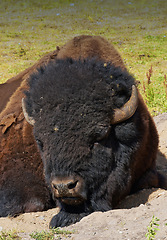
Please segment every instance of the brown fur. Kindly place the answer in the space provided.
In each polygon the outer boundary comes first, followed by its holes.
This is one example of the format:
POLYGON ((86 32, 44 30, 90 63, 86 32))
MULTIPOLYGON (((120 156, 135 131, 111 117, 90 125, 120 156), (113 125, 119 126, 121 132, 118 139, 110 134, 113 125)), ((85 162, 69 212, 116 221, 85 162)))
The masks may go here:
POLYGON ((61 50, 58 55, 58 58, 63 59, 68 58, 72 58, 76 60, 80 59, 91 58, 95 58, 98 60, 102 60, 107 62, 111 62, 113 64, 118 67, 125 68, 125 66, 119 54, 115 48, 106 40, 103 38, 99 36, 88 36, 82 35, 84 36, 75 37, 75 38, 71 40, 61 48, 61 50))
POLYGON ((0 189, 4 188, 8 189, 12 188, 21 200, 21 208, 11 213, 12 215, 18 213, 19 211, 24 212, 28 212, 34 210, 42 210, 51 206, 50 199, 50 195, 48 189, 45 185, 43 174, 43 167, 40 156, 37 149, 32 132, 32 128, 25 120, 22 112, 21 101, 24 95, 24 91, 27 87, 27 80, 30 74, 31 74, 39 67, 47 64, 57 57, 58 49, 44 56, 41 60, 31 67, 27 69, 13 78, 8 80, 6 84, 0 85, 0 89, 1 97, 3 100, 3 106, 1 103, 0 124, 0 189), (7 95, 3 94, 7 92, 7 95))
MULTIPOLYGON (((8 189, 12 188, 18 196, 16 196, 20 199, 20 210, 13 210, 10 214, 15 214, 19 212, 24 212, 42 210, 51 207, 51 200, 49 191, 45 183, 43 175, 43 165, 35 143, 32 131, 32 127, 25 120, 22 111, 21 104, 21 100, 24 96, 24 91, 27 87, 27 78, 39 67, 47 64, 51 61, 57 58, 71 58, 75 59, 94 58, 108 62, 125 69, 125 66, 119 54, 112 45, 109 44, 106 40, 101 37, 93 36, 79 36, 81 37, 76 37, 63 46, 60 50, 58 49, 46 55, 37 63, 0 86, 0 94, 1 98, 0 109, 0 174, 0 189, 4 187, 8 189)), ((153 121, 149 114, 140 94, 139 95, 139 108, 142 113, 146 125, 153 126, 153 135, 157 136, 153 121)), ((145 156, 145 160, 150 152, 154 155, 157 148, 158 139, 155 139, 155 149, 149 149, 145 147, 145 143, 148 148, 147 142, 150 140, 145 139, 142 145, 143 146, 141 150, 145 156)), ((137 170, 141 173, 143 164, 147 164, 147 162, 138 162, 137 170)), ((138 172, 136 171, 132 178, 137 179, 138 172)), ((148 131, 152 128, 147 127, 148 131)))

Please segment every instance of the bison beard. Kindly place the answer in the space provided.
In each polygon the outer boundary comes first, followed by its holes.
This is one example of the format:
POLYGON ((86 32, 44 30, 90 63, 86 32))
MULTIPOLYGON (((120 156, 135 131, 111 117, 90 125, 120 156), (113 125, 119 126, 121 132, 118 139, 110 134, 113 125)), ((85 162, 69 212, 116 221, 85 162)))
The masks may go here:
POLYGON ((38 70, 38 72, 32 75, 29 80, 29 90, 25 93, 26 97, 23 101, 23 107, 25 116, 28 122, 33 124, 34 132, 34 136, 38 145, 43 162, 46 181, 52 192, 53 197, 60 208, 60 212, 53 217, 50 223, 50 227, 61 227, 69 225, 78 221, 83 217, 94 211, 106 211, 111 209, 124 197, 128 194, 143 187, 154 187, 158 186, 158 175, 155 169, 155 160, 157 151, 158 141, 157 133, 152 119, 149 114, 139 94, 138 106, 132 115, 118 122, 113 122, 115 109, 120 109, 130 100, 132 93, 132 86, 135 85, 135 80, 127 71, 115 66, 102 61, 98 61, 94 59, 80 60, 64 59, 66 60, 57 60, 46 67, 38 70))

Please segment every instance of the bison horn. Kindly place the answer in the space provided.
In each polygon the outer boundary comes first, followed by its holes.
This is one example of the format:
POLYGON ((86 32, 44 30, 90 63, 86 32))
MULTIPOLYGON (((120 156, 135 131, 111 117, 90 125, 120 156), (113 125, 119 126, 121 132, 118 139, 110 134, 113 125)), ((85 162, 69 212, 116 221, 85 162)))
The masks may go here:
POLYGON ((26 120, 29 124, 34 125, 35 123, 35 119, 34 121, 33 117, 30 117, 27 112, 26 109, 25 99, 23 97, 22 100, 22 108, 24 116, 26 120))
POLYGON ((122 122, 130 118, 135 112, 137 108, 138 102, 138 94, 137 89, 135 85, 133 85, 132 88, 132 93, 130 98, 128 102, 127 102, 119 109, 115 109, 114 115, 111 121, 111 124, 116 124, 120 122, 122 122))

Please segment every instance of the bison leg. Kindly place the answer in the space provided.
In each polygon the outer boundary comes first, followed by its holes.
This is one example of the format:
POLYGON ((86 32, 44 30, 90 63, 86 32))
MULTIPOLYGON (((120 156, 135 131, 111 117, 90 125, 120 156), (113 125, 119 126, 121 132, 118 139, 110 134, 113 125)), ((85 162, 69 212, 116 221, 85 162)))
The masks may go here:
POLYGON ((22 212, 22 208, 20 204, 19 203, 19 199, 14 191, 13 193, 12 191, 12 195, 10 190, 0 190, 0 217, 4 217, 17 215, 18 213, 22 212))
POLYGON ((75 223, 79 221, 84 217, 90 214, 92 211, 85 205, 88 205, 84 203, 82 204, 73 206, 71 205, 63 204, 62 202, 58 201, 57 202, 57 206, 59 206, 60 210, 60 212, 51 219, 49 226, 51 228, 61 227, 68 226, 75 223))
POLYGON ((159 188, 159 187, 163 188, 167 188, 167 181, 164 176, 157 172, 156 169, 150 169, 134 184, 133 189, 132 193, 133 192, 135 192, 142 189, 150 188, 154 187, 155 188, 159 188))
POLYGON ((23 168, 20 168, 20 172, 15 170, 11 170, 15 172, 15 175, 9 174, 11 172, 6 172, 6 180, 4 185, 0 187, 0 217, 13 216, 20 214, 20 213, 36 211, 41 211, 45 210, 54 206, 53 204, 53 200, 51 198, 49 189, 47 187, 43 181, 37 176, 29 172, 24 172, 23 168), (21 173, 24 173, 22 178, 21 173))
POLYGON ((81 213, 81 214, 65 212, 66 211, 61 210, 60 212, 51 219, 49 226, 50 228, 63 227, 68 226, 75 223, 80 221, 83 217, 87 216, 90 213, 81 213))
POLYGON ((6 189, 4 190, 0 190, 0 217, 15 216, 21 213, 27 212, 40 211, 47 209, 47 205, 49 201, 49 200, 45 198, 46 202, 41 197, 33 195, 31 198, 31 195, 23 196, 23 194, 16 189, 14 190, 10 190, 6 189))

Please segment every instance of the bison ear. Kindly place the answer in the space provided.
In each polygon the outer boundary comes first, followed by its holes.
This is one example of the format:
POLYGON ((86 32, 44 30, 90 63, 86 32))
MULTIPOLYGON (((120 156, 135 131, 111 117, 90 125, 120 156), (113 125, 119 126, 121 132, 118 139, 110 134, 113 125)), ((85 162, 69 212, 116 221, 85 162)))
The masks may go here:
POLYGON ((27 112, 26 107, 25 99, 23 97, 22 99, 22 108, 24 116, 27 122, 33 126, 35 123, 35 119, 34 121, 33 117, 29 116, 27 112))
POLYGON ((111 124, 116 124, 124 121, 130 118, 135 112, 137 108, 138 104, 138 93, 137 89, 135 85, 133 85, 132 88, 132 93, 130 98, 128 102, 127 102, 119 109, 115 109, 114 115, 112 121, 111 119, 111 124))

